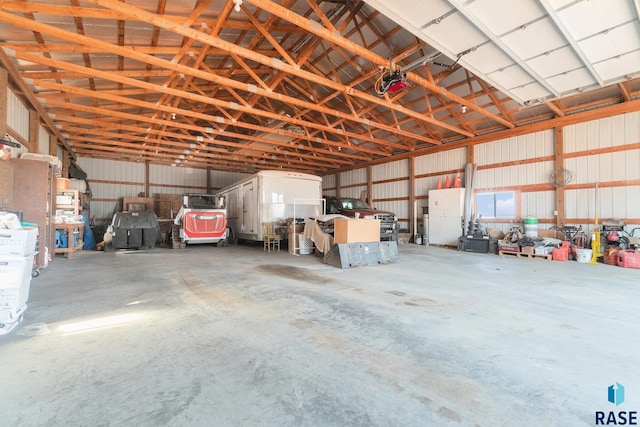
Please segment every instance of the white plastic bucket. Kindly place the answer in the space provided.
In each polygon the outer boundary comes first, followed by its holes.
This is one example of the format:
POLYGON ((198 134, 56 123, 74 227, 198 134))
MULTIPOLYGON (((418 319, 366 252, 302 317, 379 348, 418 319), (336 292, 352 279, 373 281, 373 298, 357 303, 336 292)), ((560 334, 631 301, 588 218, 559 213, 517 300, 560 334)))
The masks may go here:
POLYGON ((538 219, 533 217, 527 217, 526 219, 525 217, 524 225, 525 235, 531 237, 538 237, 538 219))
POLYGON ((299 243, 299 253, 302 255, 311 254, 312 252, 313 246, 313 242, 310 238, 306 238, 304 235, 300 234, 298 235, 299 243))
POLYGON ((590 249, 577 249, 576 252, 576 260, 581 263, 586 263, 591 261, 592 257, 592 250, 590 249))

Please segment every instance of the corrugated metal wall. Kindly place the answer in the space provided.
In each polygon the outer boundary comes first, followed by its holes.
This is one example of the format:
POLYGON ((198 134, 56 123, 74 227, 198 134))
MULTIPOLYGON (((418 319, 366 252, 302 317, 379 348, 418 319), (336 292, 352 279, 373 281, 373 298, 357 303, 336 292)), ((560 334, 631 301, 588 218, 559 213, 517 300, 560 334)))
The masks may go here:
POLYGON ((156 193, 171 194, 196 193, 206 193, 206 177, 207 171, 202 169, 196 169, 166 166, 149 165, 149 185, 150 198, 156 193))
POLYGON ((336 176, 335 174, 331 174, 322 177, 322 182, 323 194, 327 194, 327 191, 333 191, 333 195, 335 195, 336 180, 336 176))
MULTIPOLYGON (((96 223, 107 222, 113 215, 122 197, 135 197, 145 192, 145 165, 141 163, 112 161, 87 158, 78 158, 78 164, 87 174, 92 193, 92 197, 90 205, 90 214, 96 223)), ((198 169, 153 165, 149 165, 149 187, 150 197, 157 193, 165 194, 206 193, 207 189, 207 171, 203 169, 198 169)), ((213 192, 233 183, 249 175, 244 173, 210 171, 210 180, 213 192)))
POLYGON ((48 155, 49 153, 49 135, 45 128, 41 126, 38 126, 38 153, 48 155))
POLYGON ((413 160, 403 160, 372 166, 372 180, 373 185, 372 204, 374 208, 387 211, 393 212, 398 216, 400 229, 408 229, 409 211, 408 203, 409 193, 409 162, 413 160))
POLYGON ((597 211, 599 218, 640 218, 640 185, 634 185, 640 181, 640 149, 623 150, 624 146, 640 143, 640 112, 635 112, 575 125, 567 126, 564 130, 565 167, 574 177, 565 193, 565 207, 567 218, 594 218, 597 211), (596 208, 595 182, 599 183, 598 203, 596 208), (616 146, 616 151, 607 153, 597 153, 603 149, 609 150, 616 146), (636 181, 631 185, 623 185, 623 181, 636 181), (591 188, 571 188, 573 185, 579 187, 587 185, 591 188))
MULTIPOLYGON (((640 111, 564 127, 564 167, 573 178, 565 188, 565 216, 568 221, 582 221, 587 225, 597 212, 601 218, 625 218, 640 224, 640 111), (596 192, 593 187, 597 181, 600 186, 597 209, 595 205, 596 192)), ((498 140, 474 146, 473 158, 479 169, 475 178, 475 188, 482 190, 513 188, 521 191, 521 216, 535 216, 549 224, 555 220, 556 193, 549 181, 549 176, 556 168, 554 160, 554 130, 548 130, 531 134, 498 140)), ((468 158, 465 147, 373 166, 370 179, 365 168, 340 173, 340 194, 346 197, 360 197, 362 192, 367 190, 368 178, 372 181, 374 207, 395 212, 402 219, 407 220, 413 208, 409 204, 409 162, 414 161, 415 181, 414 185, 419 215, 426 204, 429 190, 436 188, 439 179, 443 184, 448 176, 452 181, 458 172, 463 170, 468 158)), ((90 215, 97 218, 110 218, 117 202, 122 196, 136 196, 145 190, 145 164, 80 158, 77 163, 88 173, 93 196, 90 215)), ((206 191, 207 174, 206 170, 150 166, 150 192, 177 193, 206 191)), ((7 124, 24 139, 29 140, 29 111, 12 92, 7 91, 7 124)), ((210 171, 210 179, 212 190, 224 187, 243 178, 248 174, 210 171)), ((323 194, 334 195, 338 192, 336 174, 323 177, 323 194)), ((49 136, 45 128, 39 127, 37 152, 48 154, 49 136)), ((495 224, 495 228, 509 229, 510 223, 495 224)), ((14 157, 27 149, 13 151, 14 157)), ((408 226, 407 222, 400 224, 404 229, 408 226)), ((60 147, 57 156, 63 157, 60 147)))
MULTIPOLYGON (((549 130, 541 132, 498 140, 474 146, 474 157, 478 170, 474 178, 475 188, 480 191, 490 191, 502 189, 520 189, 520 213, 522 217, 530 216, 543 220, 554 221, 555 199, 555 190, 535 191, 541 184, 549 188, 549 177, 556 167, 553 158, 555 153, 554 130, 549 130)), ((512 227, 512 223, 491 223, 491 227, 506 231, 512 227)), ((539 227, 547 227, 547 224, 539 227)))
POLYGON ((145 191, 145 165, 140 163, 115 161, 87 158, 78 158, 78 165, 87 173, 92 195, 90 202, 90 217, 95 219, 96 223, 108 222, 116 211, 117 205, 122 197, 136 197, 140 193, 145 191))
POLYGON ((29 139, 29 111, 15 95, 12 91, 8 90, 7 93, 7 124, 24 139, 28 141, 29 139))
POLYGON ((235 172, 214 171, 210 171, 210 183, 212 191, 214 192, 237 182, 251 175, 251 174, 235 172))
MULTIPOLYGON (((15 95, 12 91, 8 90, 7 93, 7 125, 21 136, 25 140, 29 141, 29 111, 15 95)), ((22 153, 28 152, 28 149, 22 143, 20 148, 8 147, 12 157, 19 158, 22 153)))
MULTIPOLYGON (((467 148, 459 148, 452 150, 431 154, 416 157, 414 160, 415 187, 417 206, 418 206, 417 213, 420 218, 424 208, 428 207, 428 192, 437 188, 438 179, 444 185, 448 176, 452 185, 456 174, 452 171, 463 171, 467 160, 467 148)), ((464 173, 460 172, 461 181, 464 186, 464 173)))
POLYGON ((341 190, 340 193, 342 197, 349 197, 360 198, 362 192, 367 190, 367 168, 361 168, 349 171, 340 173, 341 190))

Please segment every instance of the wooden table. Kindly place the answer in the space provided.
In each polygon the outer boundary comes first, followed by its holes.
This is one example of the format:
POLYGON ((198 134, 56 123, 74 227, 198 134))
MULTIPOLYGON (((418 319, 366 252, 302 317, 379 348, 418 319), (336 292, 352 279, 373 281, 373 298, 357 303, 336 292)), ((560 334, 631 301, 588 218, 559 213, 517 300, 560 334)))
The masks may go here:
POLYGON ((84 222, 76 222, 72 223, 55 223, 53 224, 56 230, 60 230, 62 234, 67 236, 67 247, 55 247, 55 253, 66 254, 69 259, 73 259, 73 253, 77 250, 82 250, 83 246, 83 238, 84 222), (75 247, 73 239, 75 231, 78 231, 78 237, 75 247))

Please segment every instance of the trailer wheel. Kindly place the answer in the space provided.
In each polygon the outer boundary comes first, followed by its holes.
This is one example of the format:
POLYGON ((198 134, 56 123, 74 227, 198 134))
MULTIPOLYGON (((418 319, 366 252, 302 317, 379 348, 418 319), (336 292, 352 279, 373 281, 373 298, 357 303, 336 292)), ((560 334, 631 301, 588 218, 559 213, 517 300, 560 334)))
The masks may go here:
POLYGON ((227 246, 227 241, 225 240, 221 240, 216 243, 217 248, 218 247, 223 247, 227 246))

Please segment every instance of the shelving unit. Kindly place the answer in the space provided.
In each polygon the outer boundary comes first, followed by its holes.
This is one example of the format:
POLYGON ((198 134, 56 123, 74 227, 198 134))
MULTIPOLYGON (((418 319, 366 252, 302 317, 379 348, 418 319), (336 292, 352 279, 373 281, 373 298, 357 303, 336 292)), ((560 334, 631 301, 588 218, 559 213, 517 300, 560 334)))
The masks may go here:
POLYGON ((84 223, 77 220, 80 213, 80 195, 78 190, 74 189, 58 189, 56 195, 56 203, 55 228, 68 243, 64 246, 55 248, 55 253, 65 255, 71 260, 73 257, 73 253, 83 248, 83 241, 84 223), (77 238, 73 238, 76 232, 78 233, 77 238))
POLYGON ((60 217, 59 216, 67 218, 72 217, 75 222, 80 212, 80 202, 79 197, 78 190, 70 189, 65 189, 63 190, 57 190, 56 197, 56 217, 60 217))

